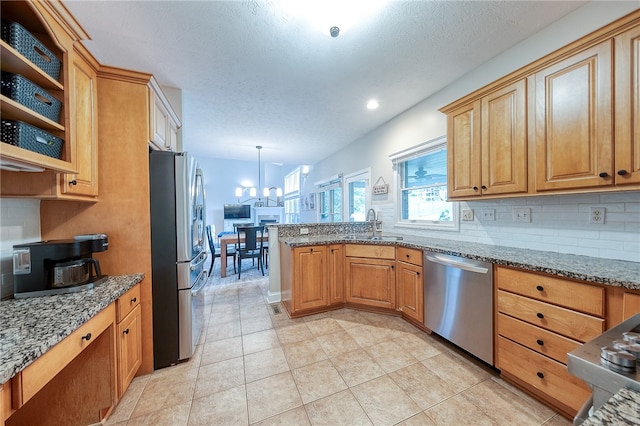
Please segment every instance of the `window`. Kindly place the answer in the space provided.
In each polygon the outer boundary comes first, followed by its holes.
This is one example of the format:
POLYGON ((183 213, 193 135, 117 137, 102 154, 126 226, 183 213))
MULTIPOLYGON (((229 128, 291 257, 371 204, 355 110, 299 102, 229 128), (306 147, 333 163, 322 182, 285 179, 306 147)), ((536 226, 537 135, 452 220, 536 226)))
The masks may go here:
POLYGON ((329 180, 318 183, 316 183, 319 200, 319 218, 320 222, 342 222, 342 174, 329 180))
POLYGON ((285 176, 284 195, 284 221, 288 224, 300 223, 300 202, 301 198, 300 196, 301 176, 302 176, 300 166, 285 176))
POLYGON ((357 172, 345 177, 346 196, 345 203, 347 207, 347 216, 345 220, 350 222, 366 220, 366 212, 370 203, 368 199, 369 189, 369 170, 357 172))
POLYGON ((458 213, 458 203, 447 202, 447 166, 446 141, 443 137, 403 152, 391 156, 396 172, 398 187, 398 225, 455 230, 459 230, 458 213))

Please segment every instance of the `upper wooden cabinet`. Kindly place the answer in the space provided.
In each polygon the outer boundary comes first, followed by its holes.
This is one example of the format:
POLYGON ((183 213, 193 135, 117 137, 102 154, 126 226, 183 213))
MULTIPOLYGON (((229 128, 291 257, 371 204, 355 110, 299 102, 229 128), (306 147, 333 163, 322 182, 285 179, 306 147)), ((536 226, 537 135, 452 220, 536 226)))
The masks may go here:
POLYGON ((578 193, 587 191, 640 190, 640 14, 639 10, 496 81, 442 108, 448 119, 448 196, 453 199, 475 199, 479 196, 494 198, 551 193, 578 193))
POLYGON ((149 81, 149 103, 150 109, 149 138, 151 147, 159 150, 174 151, 178 151, 178 131, 182 124, 165 95, 162 91, 154 77, 149 81))
POLYGON ((547 190, 605 186, 613 184, 613 143, 612 92, 613 88, 612 69, 612 41, 605 41, 535 73, 535 106, 536 190, 541 191, 547 190))
POLYGON ((640 26, 637 26, 615 37, 615 100, 616 104, 615 125, 615 185, 640 184, 640 26))
POLYGON ((448 187, 449 197, 454 198, 462 197, 466 198, 484 195, 509 194, 527 191, 527 144, 526 121, 526 80, 521 80, 489 94, 471 103, 458 108, 448 114, 448 187))

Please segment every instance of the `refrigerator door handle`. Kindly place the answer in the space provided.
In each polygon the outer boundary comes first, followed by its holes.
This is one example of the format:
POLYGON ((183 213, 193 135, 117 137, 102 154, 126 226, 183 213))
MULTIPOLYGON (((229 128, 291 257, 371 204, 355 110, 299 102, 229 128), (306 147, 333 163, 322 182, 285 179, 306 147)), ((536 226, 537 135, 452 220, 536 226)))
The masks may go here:
POLYGON ((192 272, 193 271, 199 269, 202 264, 207 260, 208 256, 207 252, 205 251, 203 251, 200 255, 200 257, 196 263, 195 264, 191 264, 190 268, 192 272))

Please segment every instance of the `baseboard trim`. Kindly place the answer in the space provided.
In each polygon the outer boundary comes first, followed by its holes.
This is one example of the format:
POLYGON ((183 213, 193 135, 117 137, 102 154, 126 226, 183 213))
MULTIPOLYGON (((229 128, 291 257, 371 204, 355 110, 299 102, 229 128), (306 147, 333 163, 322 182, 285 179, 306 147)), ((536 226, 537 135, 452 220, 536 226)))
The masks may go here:
POLYGON ((273 291, 268 290, 267 295, 267 301, 269 304, 273 303, 277 303, 281 301, 281 293, 280 291, 276 292, 271 292, 273 291))

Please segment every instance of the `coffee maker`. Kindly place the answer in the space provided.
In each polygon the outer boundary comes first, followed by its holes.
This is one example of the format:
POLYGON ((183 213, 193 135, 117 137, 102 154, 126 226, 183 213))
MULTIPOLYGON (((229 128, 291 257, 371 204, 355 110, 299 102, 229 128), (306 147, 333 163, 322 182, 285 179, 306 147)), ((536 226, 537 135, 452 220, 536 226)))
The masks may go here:
POLYGON ((107 276, 102 274, 98 260, 92 257, 93 252, 100 252, 108 250, 108 239, 106 234, 78 235, 72 239, 43 241, 17 245, 13 246, 14 298, 36 297, 54 294, 70 293, 92 288, 96 285, 106 280, 107 276))

